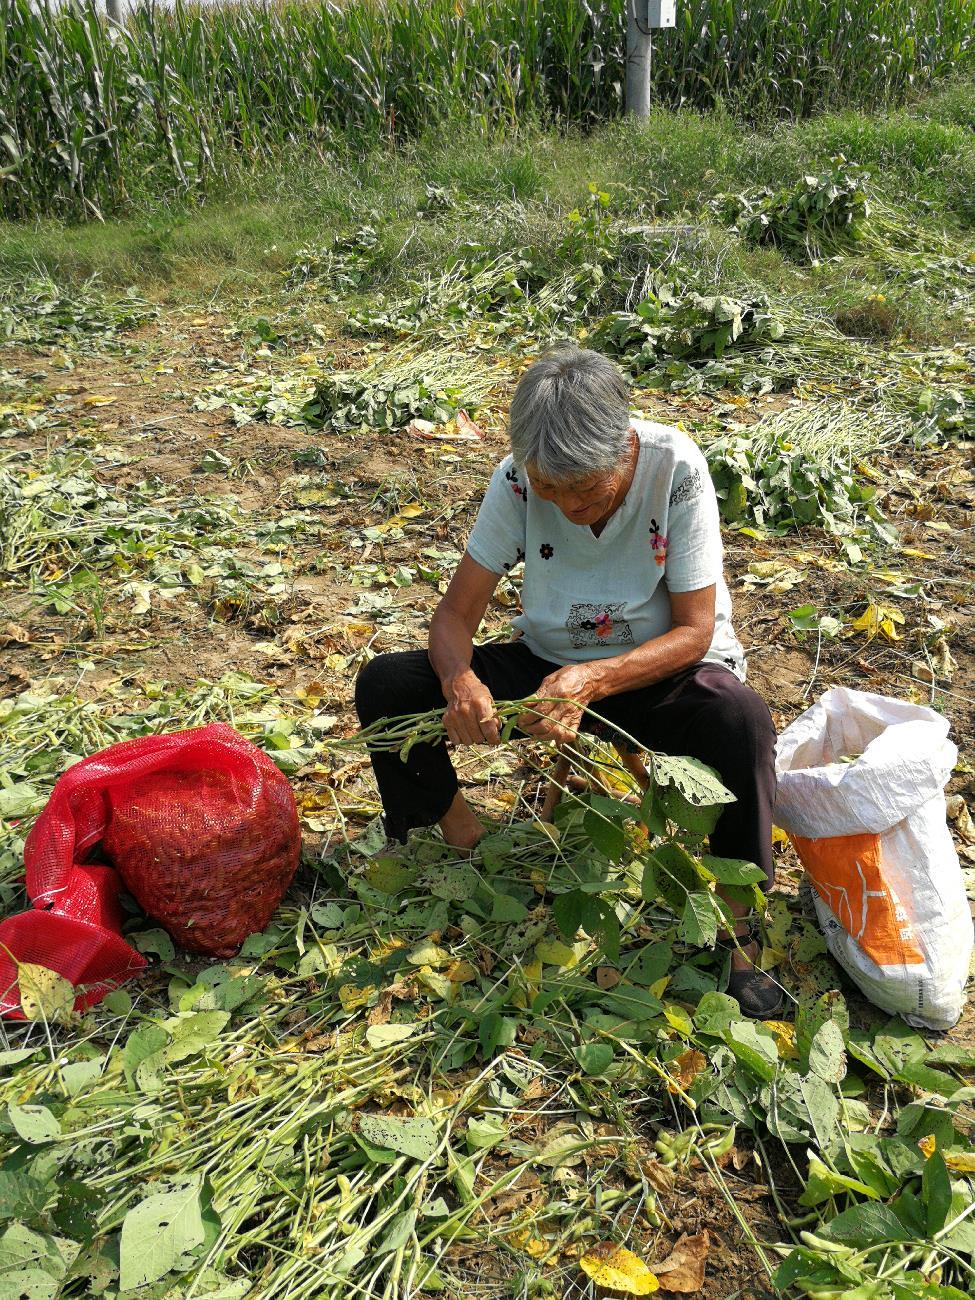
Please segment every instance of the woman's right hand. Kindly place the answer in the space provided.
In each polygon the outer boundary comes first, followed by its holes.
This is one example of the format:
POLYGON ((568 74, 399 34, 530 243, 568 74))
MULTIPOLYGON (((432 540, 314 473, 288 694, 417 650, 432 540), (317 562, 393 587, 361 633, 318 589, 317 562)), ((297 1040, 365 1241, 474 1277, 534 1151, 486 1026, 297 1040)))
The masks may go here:
POLYGON ((499 742, 500 733, 494 700, 489 690, 472 671, 468 670, 444 685, 444 690, 447 706, 444 716, 444 725, 449 740, 455 744, 495 744, 499 742))

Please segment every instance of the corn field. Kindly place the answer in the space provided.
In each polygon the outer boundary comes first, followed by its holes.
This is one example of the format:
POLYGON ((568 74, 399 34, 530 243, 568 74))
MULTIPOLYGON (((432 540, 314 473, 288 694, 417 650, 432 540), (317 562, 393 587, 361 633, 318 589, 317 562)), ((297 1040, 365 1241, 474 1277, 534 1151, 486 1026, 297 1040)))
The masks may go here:
MULTIPOLYGON (((83 219, 121 210, 135 197, 202 196, 209 185, 292 147, 324 155, 339 137, 406 137, 457 114, 491 123, 512 123, 531 117, 590 125, 622 111, 626 0, 360 0, 198 7, 139 8, 122 28, 112 28, 90 1, 0 0, 0 203, 8 219, 49 214, 83 219)), ((654 44, 654 87, 662 103, 707 108, 722 100, 741 112, 797 116, 845 102, 864 107, 895 104, 918 84, 975 63, 975 0, 856 0, 768 0, 755 4, 718 0, 681 0, 676 29, 657 33, 654 44)))

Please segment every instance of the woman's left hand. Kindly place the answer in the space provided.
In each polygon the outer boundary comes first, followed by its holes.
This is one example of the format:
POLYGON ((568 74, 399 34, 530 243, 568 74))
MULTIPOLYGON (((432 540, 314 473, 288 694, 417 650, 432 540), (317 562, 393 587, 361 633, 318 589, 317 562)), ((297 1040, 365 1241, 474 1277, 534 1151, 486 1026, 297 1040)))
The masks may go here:
POLYGON ((535 693, 542 700, 534 709, 519 716, 518 725, 521 730, 536 739, 553 741, 558 745, 576 740, 584 708, 598 697, 595 668, 590 664, 573 664, 561 668, 544 679, 535 693))

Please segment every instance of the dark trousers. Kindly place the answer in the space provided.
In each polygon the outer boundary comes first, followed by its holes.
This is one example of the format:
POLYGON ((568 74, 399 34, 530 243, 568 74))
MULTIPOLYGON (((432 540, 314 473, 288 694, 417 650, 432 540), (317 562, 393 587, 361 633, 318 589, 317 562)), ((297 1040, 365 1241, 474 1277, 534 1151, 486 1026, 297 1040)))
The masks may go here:
MULTIPOLYGON (((591 707, 651 751, 697 758, 716 770, 737 801, 726 805, 709 840, 712 854, 751 861, 764 869, 769 887, 773 881, 772 814, 775 795, 774 753, 776 736, 768 708, 760 696, 721 665, 700 663, 656 684, 605 698, 591 707)), ((432 824, 445 814, 458 791, 458 782, 445 744, 415 744, 404 763, 396 753, 376 753, 371 757, 384 808, 387 835, 404 842, 409 829, 432 824)), ((355 705, 363 727, 381 718, 431 710, 445 705, 441 685, 424 650, 379 655, 364 667, 356 682, 355 705)), ((519 699, 534 693, 544 678, 559 667, 533 654, 522 642, 475 646, 471 667, 496 700, 519 699)))

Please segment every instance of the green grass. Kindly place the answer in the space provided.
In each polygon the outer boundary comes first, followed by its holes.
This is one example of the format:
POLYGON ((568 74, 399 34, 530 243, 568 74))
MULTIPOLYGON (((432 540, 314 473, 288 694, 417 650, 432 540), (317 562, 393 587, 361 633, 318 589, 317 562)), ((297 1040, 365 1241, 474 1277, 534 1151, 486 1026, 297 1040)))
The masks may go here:
POLYGON ((587 201, 590 182, 610 191, 614 213, 644 221, 708 223, 708 236, 685 241, 681 259, 690 259, 709 291, 770 292, 829 315, 848 334, 878 339, 898 336, 923 344, 958 334, 965 316, 959 306, 904 277, 899 260, 884 251, 892 238, 909 254, 914 244, 963 250, 970 246, 975 188, 975 134, 958 120, 975 101, 973 83, 959 82, 919 99, 907 109, 881 116, 847 111, 746 132, 728 112, 657 109, 645 123, 612 122, 590 132, 526 125, 511 135, 460 122, 449 134, 430 130, 413 142, 337 152, 325 161, 312 162, 298 150, 225 183, 203 207, 176 201, 109 223, 66 224, 56 220, 0 223, 0 270, 15 282, 39 268, 60 281, 81 282, 96 273, 111 288, 137 283, 175 301, 243 296, 274 300, 298 249, 326 247, 333 236, 366 223, 376 229, 377 243, 362 271, 362 289, 401 290, 410 278, 439 267, 471 241, 496 254, 529 246, 545 261, 558 266, 567 213, 587 201), (754 247, 716 227, 707 206, 718 193, 794 184, 838 154, 867 169, 872 201, 884 224, 880 256, 867 249, 811 271, 772 247, 754 247), (431 184, 447 192, 453 207, 434 218, 417 216, 431 184))
MULTIPOLYGON (((323 0, 267 5, 140 7, 115 39, 92 6, 0 0, 4 41, 0 49, 0 164, 6 170, 0 205, 5 216, 64 215, 85 220, 130 209, 148 199, 207 198, 228 178, 298 146, 310 161, 327 157, 337 141, 408 140, 463 119, 508 128, 531 119, 590 127, 620 115, 625 59, 626 0, 364 0, 342 5, 323 0)), ((944 0, 937 6, 906 0, 861 0, 851 7, 811 0, 774 0, 742 6, 723 0, 696 0, 679 5, 677 26, 654 40, 654 87, 661 103, 709 109, 724 103, 748 118, 793 119, 845 104, 870 108, 895 106, 933 80, 975 64, 975 0, 944 0)), ((531 157, 521 155, 510 177, 516 193, 536 183, 531 157)))

